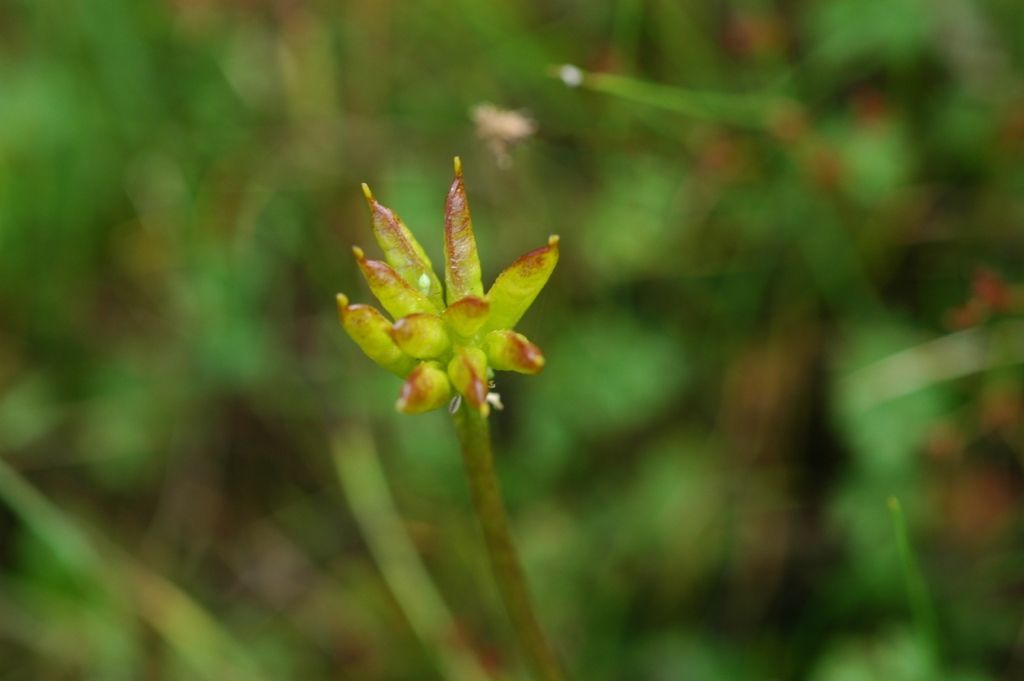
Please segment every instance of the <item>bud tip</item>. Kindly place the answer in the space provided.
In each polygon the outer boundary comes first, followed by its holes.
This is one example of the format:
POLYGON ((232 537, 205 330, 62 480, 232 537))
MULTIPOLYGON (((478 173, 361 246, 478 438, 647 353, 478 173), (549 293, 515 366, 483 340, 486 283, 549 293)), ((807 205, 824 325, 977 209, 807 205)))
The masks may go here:
POLYGON ((548 245, 552 247, 558 246, 560 242, 560 235, 550 235, 548 241, 548 245))
POLYGON ((365 198, 369 202, 373 201, 374 198, 371 190, 367 183, 363 182, 365 183, 361 183, 361 187, 365 198))
POLYGON ((337 309, 340 321, 344 323, 345 318, 348 308, 349 300, 344 294, 338 293, 336 296, 337 309))
POLYGON ((365 258, 365 254, 363 250, 358 246, 352 246, 352 252, 356 260, 362 262, 365 258))
POLYGON ((455 156, 453 160, 454 170, 456 176, 461 178, 462 174, 462 164, 461 160, 459 156, 455 156))

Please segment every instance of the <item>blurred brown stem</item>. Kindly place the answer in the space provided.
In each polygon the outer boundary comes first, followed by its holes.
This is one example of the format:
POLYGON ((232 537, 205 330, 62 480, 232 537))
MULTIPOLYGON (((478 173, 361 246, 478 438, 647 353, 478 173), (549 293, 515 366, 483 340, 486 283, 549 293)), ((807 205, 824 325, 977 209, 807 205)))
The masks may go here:
POLYGON ((520 645, 538 678, 544 681, 562 681, 566 678, 549 643, 539 625, 528 591, 516 547, 510 534, 506 512, 494 466, 488 420, 464 403, 456 412, 453 419, 460 443, 472 500, 481 524, 493 574, 520 645))

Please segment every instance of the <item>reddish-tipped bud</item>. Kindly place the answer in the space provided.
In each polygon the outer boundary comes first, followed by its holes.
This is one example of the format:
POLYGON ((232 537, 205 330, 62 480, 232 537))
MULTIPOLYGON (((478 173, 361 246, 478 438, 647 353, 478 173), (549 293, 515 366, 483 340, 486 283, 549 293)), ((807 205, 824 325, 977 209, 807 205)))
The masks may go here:
POLYGON ((391 325, 379 311, 368 305, 349 305, 347 297, 342 294, 337 294, 337 303, 340 320, 344 329, 369 358, 386 369, 400 376, 405 376, 415 364, 413 358, 405 354, 392 339, 390 335, 391 325))
POLYGON ((450 346, 450 341, 444 323, 438 315, 417 313, 402 318, 396 321, 391 329, 391 335, 396 344, 408 355, 422 359, 438 357, 447 351, 450 346))
POLYGON ((491 331, 484 339, 484 349, 490 365, 494 370, 508 370, 526 374, 537 374, 543 369, 545 362, 543 355, 538 347, 521 334, 507 329, 491 331))
POLYGON ((443 319, 456 334, 463 338, 469 338, 475 335, 482 327, 488 318, 490 310, 490 305, 485 299, 474 296, 468 296, 449 306, 443 314, 443 319))
POLYGON ((519 320, 536 298, 547 282, 558 261, 559 255, 559 237, 554 235, 549 238, 548 245, 529 252, 515 261, 499 275, 486 296, 491 304, 491 315, 487 325, 488 329, 512 328, 519 320))
POLYGON ((427 297, 399 276, 397 272, 385 262, 367 259, 361 248, 353 246, 353 254, 372 292, 389 314, 396 318, 402 317, 415 313, 437 313, 436 309, 427 297))
POLYGON ((487 401, 488 388, 486 376, 487 366, 487 359, 482 350, 471 347, 459 347, 456 352, 448 367, 448 374, 454 387, 464 398, 469 406, 477 410, 484 416, 488 415, 490 407, 487 401))
POLYGON ((395 212, 379 203, 374 197, 368 186, 364 183, 362 188, 370 210, 373 232, 377 242, 384 252, 386 260, 405 281, 429 299, 438 312, 443 309, 443 293, 441 284, 425 251, 405 224, 395 212))
POLYGON ((457 156, 454 160, 455 177, 448 194, 445 207, 444 243, 446 300, 451 304, 467 296, 483 296, 480 262, 462 175, 461 161, 457 156))
POLYGON ((451 395, 451 389, 448 377, 444 370, 435 362, 423 362, 416 366, 409 374, 401 389, 400 395, 396 403, 396 409, 401 412, 411 414, 417 414, 433 410, 444 406, 448 401, 451 395))
POLYGON ((547 245, 523 255, 499 275, 485 297, 483 293, 480 264, 459 158, 454 159, 455 176, 446 200, 444 233, 445 293, 423 249, 395 212, 379 204, 366 184, 362 188, 370 209, 375 237, 385 254, 387 262, 367 259, 361 248, 353 247, 355 258, 374 295, 396 321, 392 325, 377 309, 363 305, 349 305, 346 297, 338 295, 338 304, 343 326, 369 357, 391 371, 407 378, 396 406, 401 412, 418 413, 438 408, 456 391, 468 407, 487 417, 491 408, 501 409, 500 395, 490 391, 491 368, 536 375, 546 363, 540 350, 526 338, 512 330, 549 279, 559 257, 559 237, 551 236, 547 245))

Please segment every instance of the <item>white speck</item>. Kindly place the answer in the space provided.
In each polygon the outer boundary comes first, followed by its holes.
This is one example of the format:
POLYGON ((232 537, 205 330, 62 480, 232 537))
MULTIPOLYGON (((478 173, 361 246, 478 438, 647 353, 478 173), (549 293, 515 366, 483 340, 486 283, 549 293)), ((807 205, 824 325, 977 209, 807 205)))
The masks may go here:
POLYGON ((488 392, 486 396, 486 402, 497 410, 503 410, 503 404, 501 400, 500 394, 496 392, 488 392))
POLYGON ((461 404, 461 395, 456 395, 451 401, 449 405, 448 410, 450 414, 455 414, 458 410, 461 404))
POLYGON ((417 282, 419 288, 422 293, 426 294, 430 293, 431 283, 430 279, 427 273, 422 273, 419 278, 417 282))
POLYGON ((565 85, 572 88, 579 87, 583 81, 584 75, 581 69, 573 65, 565 64, 560 67, 558 73, 560 78, 565 85))

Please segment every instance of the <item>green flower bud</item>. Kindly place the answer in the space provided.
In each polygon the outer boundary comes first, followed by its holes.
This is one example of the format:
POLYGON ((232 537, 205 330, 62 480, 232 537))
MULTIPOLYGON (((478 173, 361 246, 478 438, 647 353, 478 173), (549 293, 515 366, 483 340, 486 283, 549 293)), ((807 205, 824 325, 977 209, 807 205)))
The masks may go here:
POLYGON ((553 234, 549 239, 547 246, 536 249, 520 257, 500 274, 486 296, 491 304, 491 316, 486 327, 490 329, 513 328, 533 302, 548 280, 559 258, 559 237, 553 234))
POLYGON ((349 305, 347 297, 342 294, 337 294, 337 304, 340 320, 346 331, 367 356, 384 368, 400 376, 405 376, 415 364, 415 360, 403 352, 390 336, 391 324, 379 311, 368 305, 349 305))
POLYGON ((448 306, 442 315, 451 330, 460 337, 468 339, 475 335, 485 323, 489 315, 490 305, 485 299, 474 296, 468 296, 448 306))
POLYGON ((465 399, 470 406, 477 409, 485 416, 489 413, 487 375, 487 359, 483 351, 474 347, 458 347, 448 366, 448 374, 454 387, 465 399))
POLYGON ((445 292, 422 247, 395 213, 377 202, 367 186, 362 186, 370 209, 375 237, 388 262, 367 259, 361 248, 353 247, 355 258, 372 291, 387 312, 396 320, 393 324, 372 306, 348 304, 346 296, 337 295, 342 325, 369 358, 405 379, 396 408, 405 413, 418 413, 441 407, 456 390, 470 407, 487 416, 491 406, 501 408, 500 396, 489 389, 490 368, 530 374, 540 373, 545 360, 537 346, 512 329, 544 287, 559 259, 559 237, 551 236, 547 245, 523 255, 502 272, 484 297, 478 254, 459 159, 455 158, 455 177, 446 201, 444 239, 445 265, 445 292))
POLYGON ((461 161, 457 156, 454 161, 455 177, 448 194, 445 209, 444 250, 446 263, 445 278, 447 301, 449 305, 470 295, 481 297, 483 293, 481 277, 481 268, 467 199, 463 182, 461 161))
POLYGON ((438 312, 444 308, 442 287, 424 250, 404 223, 395 212, 377 202, 368 186, 364 182, 362 189, 370 209, 373 231, 376 241, 384 252, 386 260, 406 282, 428 297, 438 312))
POLYGON ((491 367, 496 370, 508 370, 526 374, 537 374, 543 369, 545 362, 543 355, 538 347, 532 343, 523 335, 508 329, 502 329, 488 333, 484 340, 484 349, 491 367))
POLYGON ((397 272, 387 264, 381 261, 367 259, 361 248, 353 246, 353 254, 372 292, 388 313, 397 318, 416 313, 434 313, 438 311, 426 296, 400 277, 397 272))
POLYGON ((415 313, 397 320, 391 328, 391 335, 396 344, 408 355, 421 359, 439 357, 448 351, 450 344, 448 333, 444 323, 439 316, 432 314, 415 313))
POLYGON ((449 400, 451 396, 451 388, 448 376, 437 362, 422 362, 411 371, 401 389, 400 395, 396 403, 396 409, 402 413, 415 414, 427 412, 444 406, 449 400))

